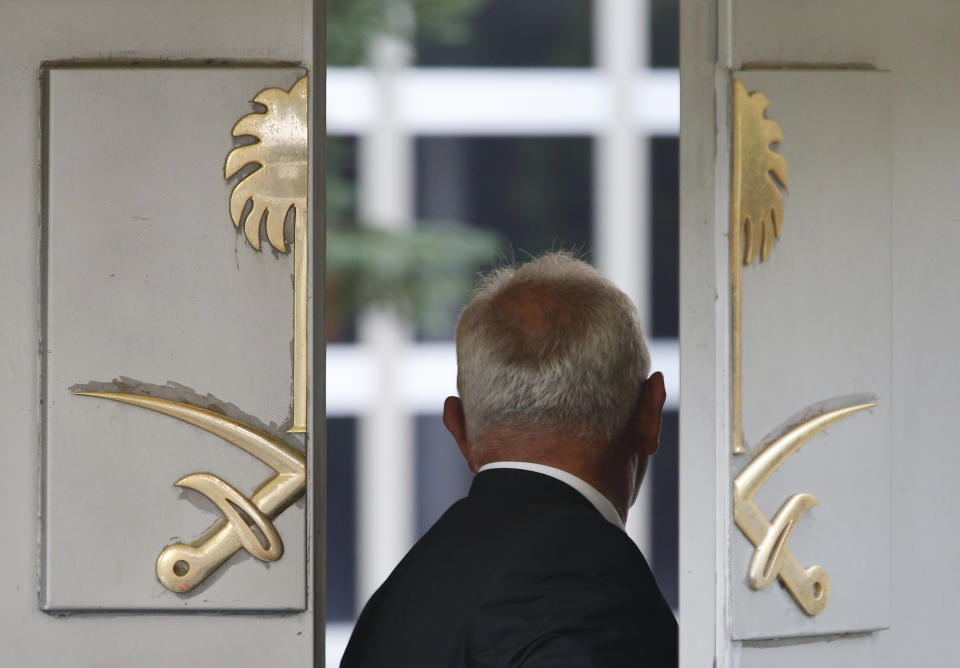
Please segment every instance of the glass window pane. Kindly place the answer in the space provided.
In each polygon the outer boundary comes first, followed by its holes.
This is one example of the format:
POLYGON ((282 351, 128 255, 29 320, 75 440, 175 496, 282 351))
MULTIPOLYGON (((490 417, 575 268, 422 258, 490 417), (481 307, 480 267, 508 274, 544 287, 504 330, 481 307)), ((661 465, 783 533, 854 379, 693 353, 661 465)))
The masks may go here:
POLYGON ((652 252, 651 263, 652 279, 651 286, 652 324, 650 335, 657 338, 676 338, 678 334, 679 304, 679 234, 678 227, 679 213, 678 140, 674 137, 658 137, 650 139, 651 225, 651 238, 652 252))
POLYGON ((652 459, 649 473, 652 477, 646 484, 652 484, 652 500, 653 554, 647 556, 655 576, 667 602, 674 610, 678 610, 678 532, 679 528, 678 501, 678 412, 672 411, 663 413, 661 431, 660 448, 652 459))
POLYGON ((508 248, 519 258, 528 253, 536 255, 552 249, 566 248, 584 251, 590 247, 592 206, 591 140, 583 137, 542 138, 492 137, 451 138, 431 137, 417 140, 417 210, 419 218, 425 220, 454 220, 494 230, 501 235, 508 248))
POLYGON ((453 503, 467 494, 473 477, 454 440, 442 423, 440 415, 422 415, 416 417, 415 427, 416 439, 416 538, 422 536, 453 503))
POLYGON ((328 418, 326 423, 327 437, 327 496, 326 501, 327 525, 326 558, 327 562, 326 583, 326 617, 331 622, 355 620, 357 612, 355 586, 356 574, 355 569, 356 557, 355 524, 356 510, 355 493, 356 483, 355 460, 356 418, 328 418))
POLYGON ((651 67, 664 67, 677 68, 679 64, 679 17, 678 0, 650 0, 650 28, 649 51, 648 56, 651 67))
POLYGON ((419 29, 416 38, 416 61, 418 65, 427 66, 537 67, 542 66, 567 67, 589 67, 592 63, 592 3, 588 0, 487 0, 479 3, 478 10, 466 23, 463 35, 440 31, 419 29))
POLYGON ((345 241, 334 233, 338 230, 356 229, 359 225, 357 202, 358 189, 357 178, 357 161, 358 139, 351 136, 333 136, 326 139, 327 176, 326 191, 327 239, 326 314, 325 331, 327 343, 356 342, 356 313, 350 297, 337 272, 338 258, 349 250, 337 246, 345 241))
MULTIPOLYGON (((580 253, 589 251, 592 234, 592 140, 584 137, 420 137, 416 144, 417 185, 416 198, 417 219, 424 221, 455 221, 493 231, 502 239, 503 257, 520 260, 529 255, 538 255, 550 250, 565 249, 580 253)), ((443 339, 450 339, 461 304, 450 309, 448 325, 437 329, 443 339)))

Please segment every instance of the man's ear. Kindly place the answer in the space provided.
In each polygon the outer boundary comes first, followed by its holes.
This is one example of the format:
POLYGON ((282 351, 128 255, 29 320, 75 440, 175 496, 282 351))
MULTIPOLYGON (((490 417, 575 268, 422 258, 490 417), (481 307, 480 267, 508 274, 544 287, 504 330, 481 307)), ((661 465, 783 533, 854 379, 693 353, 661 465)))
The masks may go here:
POLYGON ((471 449, 467 437, 465 416, 462 403, 459 397, 450 396, 445 399, 443 410, 443 424, 453 437, 471 472, 476 473, 476 468, 471 456, 471 449))
POLYGON ((645 382, 641 389, 635 423, 640 437, 643 453, 649 456, 655 454, 659 446, 659 439, 663 407, 665 403, 666 395, 663 376, 660 372, 654 372, 645 382))

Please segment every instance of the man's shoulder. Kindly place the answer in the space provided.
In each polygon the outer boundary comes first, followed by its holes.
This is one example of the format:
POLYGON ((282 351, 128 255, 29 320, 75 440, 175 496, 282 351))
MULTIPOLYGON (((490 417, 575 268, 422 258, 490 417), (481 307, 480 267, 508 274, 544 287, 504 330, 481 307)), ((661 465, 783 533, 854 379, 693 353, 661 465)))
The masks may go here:
POLYGON ((495 498, 468 497, 454 504, 412 549, 364 611, 351 645, 350 660, 343 665, 373 665, 388 656, 405 658, 405 665, 460 665, 465 657, 474 657, 462 665, 483 666, 524 665, 581 665, 628 666, 645 665, 616 658, 629 656, 649 634, 646 629, 664 628, 675 637, 676 625, 640 552, 626 534, 588 505, 573 503, 498 503, 495 498), (550 651, 602 657, 600 664, 565 662, 550 651), (518 661, 522 654, 549 650, 544 663, 518 661), (540 647, 544 638, 552 638, 548 647, 540 647))
POLYGON ((541 557, 552 561, 562 558, 575 558, 579 555, 589 555, 593 558, 601 557, 612 560, 629 560, 643 557, 624 531, 605 519, 593 509, 575 506, 552 506, 533 503, 518 511, 512 521, 524 529, 515 544, 513 554, 514 558, 541 557))
POLYGON ((573 508, 537 513, 539 520, 502 560, 487 582, 469 623, 468 644, 489 660, 476 665, 583 666, 646 666, 671 667, 676 665, 677 623, 640 551, 622 530, 596 515, 573 508))
POLYGON ((641 552, 625 532, 594 512, 580 508, 539 508, 533 505, 518 514, 517 522, 524 529, 515 535, 509 550, 503 553, 497 569, 491 576, 490 587, 502 586, 509 588, 524 583, 564 583, 568 587, 606 587, 611 590, 628 591, 638 594, 655 593, 659 599, 660 593, 649 567, 641 552), (563 578, 557 579, 556 573, 562 574, 563 578))
POLYGON ((510 574, 531 571, 544 573, 553 569, 578 570, 588 575, 602 572, 605 578, 619 580, 622 586, 644 589, 656 586, 649 568, 639 549, 622 529, 608 521, 576 492, 570 489, 570 493, 580 502, 557 503, 552 500, 528 500, 522 503, 499 504, 482 498, 467 497, 454 504, 427 533, 409 555, 413 561, 439 551, 449 557, 456 553, 463 559, 480 562, 486 578, 492 581, 510 574))

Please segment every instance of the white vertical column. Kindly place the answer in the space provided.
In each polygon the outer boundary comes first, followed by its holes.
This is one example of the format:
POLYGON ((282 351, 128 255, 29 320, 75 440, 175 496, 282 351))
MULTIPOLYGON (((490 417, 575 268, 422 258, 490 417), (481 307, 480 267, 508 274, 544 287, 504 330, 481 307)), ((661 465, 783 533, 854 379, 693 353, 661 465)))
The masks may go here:
MULTIPOLYGON (((637 306, 645 331, 650 332, 650 227, 648 157, 647 138, 643 128, 637 125, 633 108, 634 81, 646 63, 649 9, 647 0, 594 0, 594 47, 595 65, 604 75, 611 104, 608 122, 595 139, 594 178, 594 251, 598 268, 628 294, 637 306)), ((652 483, 647 480, 628 518, 627 531, 649 558, 652 549, 650 520, 652 483)))
MULTIPOLYGON (((402 354, 410 338, 409 329, 390 308, 374 308, 360 317, 359 332, 361 343, 369 347, 375 368, 371 401, 361 414, 358 437, 357 482, 358 531, 357 602, 360 607, 382 582, 413 543, 414 531, 415 495, 414 466, 414 429, 412 417, 406 414, 399 394, 402 354)), ((413 218, 412 187, 412 140, 402 133, 396 118, 397 75, 410 61, 409 47, 404 41, 391 37, 380 37, 372 45, 370 57, 377 95, 374 121, 369 130, 360 140, 359 170, 361 219, 372 226, 393 230, 403 229, 413 218)))
POLYGON ((595 65, 605 78, 611 114, 595 139, 594 188, 594 247, 598 268, 619 285, 637 304, 644 326, 649 327, 649 220, 646 136, 642 127, 638 127, 633 107, 635 85, 640 69, 646 65, 648 3, 644 0, 595 0, 594 5, 594 37, 595 65))

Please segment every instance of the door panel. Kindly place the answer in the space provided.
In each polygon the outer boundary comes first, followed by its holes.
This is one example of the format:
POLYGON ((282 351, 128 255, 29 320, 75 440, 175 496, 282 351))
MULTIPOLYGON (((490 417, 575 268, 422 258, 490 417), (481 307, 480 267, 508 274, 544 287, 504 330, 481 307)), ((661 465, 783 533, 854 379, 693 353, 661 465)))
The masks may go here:
MULTIPOLYGON (((292 257, 271 250, 266 240, 257 252, 231 221, 229 202, 233 181, 224 180, 224 160, 237 141, 230 134, 235 122, 253 110, 248 100, 270 86, 288 89, 304 74, 297 68, 89 68, 50 69, 48 86, 45 323, 45 607, 58 610, 123 609, 303 609, 305 602, 305 523, 302 502, 279 515, 275 524, 285 550, 276 562, 258 561, 241 549, 191 593, 174 593, 159 583, 155 563, 162 548, 173 542, 191 543, 221 518, 221 511, 198 491, 172 485, 189 473, 206 472, 222 478, 248 497, 272 474, 264 463, 203 429, 150 410, 100 398, 75 395, 73 391, 129 392, 211 409, 277 435, 290 426, 293 323, 292 257)), ((297 436, 285 435, 286 441, 302 451, 297 436)))
POLYGON ((274 471, 207 431, 141 407, 71 393, 77 389, 143 391, 221 411, 220 418, 249 423, 304 451, 304 436, 285 434, 291 403, 292 257, 253 251, 231 222, 224 164, 234 122, 257 109, 250 102, 263 87, 291 85, 313 62, 312 3, 294 0, 239 6, 217 0, 166 3, 53 0, 44 3, 12 2, 0 4, 0 77, 5 89, 0 195, 5 246, 4 290, 0 291, 0 463, 4 485, 0 635, 2 665, 150 668, 175 661, 200 666, 316 665, 322 655, 322 592, 304 582, 318 582, 311 508, 321 487, 275 519, 286 555, 268 565, 241 552, 189 595, 174 594, 158 584, 154 562, 174 536, 191 543, 223 514, 204 494, 173 486, 184 475, 207 472, 228 482, 248 498, 274 471), (223 614, 236 610, 269 614, 223 614))
POLYGON ((827 644, 809 641, 791 645, 785 644, 781 641, 769 641, 752 644, 746 644, 742 647, 739 668, 809 668, 813 666, 859 666, 872 668, 877 665, 875 641, 873 634, 858 634, 845 637, 839 643, 835 637, 827 644))
POLYGON ((958 542, 943 520, 957 514, 956 379, 960 373, 960 357, 956 356, 958 212, 956 165, 960 151, 958 45, 955 33, 960 7, 935 0, 870 6, 860 3, 684 0, 681 4, 681 120, 681 477, 681 665, 686 666, 936 666, 956 664, 952 593, 957 587, 958 542), (743 416, 748 445, 754 447, 817 397, 875 395, 879 405, 853 414, 815 436, 774 472, 755 498, 767 521, 792 493, 808 492, 820 501, 799 518, 788 542, 800 565, 820 564, 831 576, 830 603, 815 619, 803 615, 780 586, 753 592, 746 576, 755 548, 733 521, 737 479, 755 460, 730 455, 732 368, 729 239, 733 119, 731 79, 741 79, 770 98, 769 116, 783 127, 782 153, 790 165, 782 233, 766 263, 743 268, 743 416), (805 363, 799 370, 789 364, 795 356, 805 363), (816 85, 791 87, 805 77, 816 85))
POLYGON ((731 587, 735 639, 842 633, 882 628, 889 624, 890 459, 891 453, 891 121, 887 75, 875 72, 830 72, 748 71, 733 75, 752 93, 758 90, 770 100, 767 116, 781 126, 783 139, 775 148, 788 162, 782 228, 766 259, 742 267, 743 428, 745 441, 753 453, 734 457, 731 466, 734 479, 762 447, 800 421, 826 409, 875 400, 878 405, 847 417, 810 439, 775 472, 756 494, 756 504, 770 520, 793 494, 811 494, 819 503, 797 519, 786 545, 803 568, 818 564, 828 573, 829 599, 821 614, 807 615, 780 585, 756 591, 747 582, 747 571, 756 549, 736 526, 731 526, 731 587))

